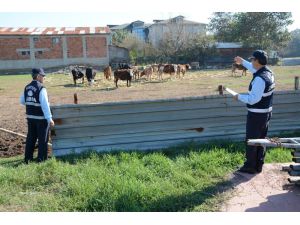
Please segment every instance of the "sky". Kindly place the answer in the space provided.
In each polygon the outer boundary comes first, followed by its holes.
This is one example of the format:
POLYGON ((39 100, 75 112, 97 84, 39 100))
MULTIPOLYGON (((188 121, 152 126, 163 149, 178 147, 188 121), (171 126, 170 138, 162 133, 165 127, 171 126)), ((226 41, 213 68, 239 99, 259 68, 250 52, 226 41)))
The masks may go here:
POLYGON ((87 12, 76 12, 54 13, 46 12, 48 13, 21 13, 5 13, 1 12, 0 15, 0 26, 6 26, 4 27, 14 26, 12 27, 19 26, 39 26, 43 27, 52 26, 65 26, 69 27, 78 26, 105 26, 108 24, 118 24, 129 23, 136 20, 141 20, 147 23, 151 23, 155 19, 167 19, 178 15, 182 15, 186 17, 186 19, 192 20, 204 23, 208 23, 210 21, 208 19, 211 15, 211 13, 204 13, 200 14, 196 13, 180 12, 87 12))
POLYGON ((47 26, 60 27, 93 26, 105 26, 109 24, 118 24, 129 23, 137 20, 141 20, 147 23, 151 23, 155 19, 168 19, 182 14, 188 20, 205 23, 209 23, 209 18, 213 12, 262 12, 266 11, 271 12, 292 12, 294 22, 289 28, 290 31, 300 27, 300 19, 299 0, 278 1, 272 0, 252 0, 248 1, 234 0, 139 0, 83 0, 0 0, 0 27, 49 27, 47 26))
MULTIPOLYGON (((141 20, 147 23, 151 23, 155 19, 166 19, 180 15, 186 16, 186 19, 203 23, 208 23, 211 16, 213 12, 204 12, 200 13, 196 12, 179 12, 173 11, 175 12, 47 12, 43 13, 39 12, 0 12, 0 27, 50 27, 48 26, 57 27, 65 27, 88 26, 105 26, 109 24, 118 24, 129 23, 136 20, 141 20)), ((300 12, 291 12, 294 20, 294 24, 289 27, 289 30, 293 30, 300 27, 300 12)))

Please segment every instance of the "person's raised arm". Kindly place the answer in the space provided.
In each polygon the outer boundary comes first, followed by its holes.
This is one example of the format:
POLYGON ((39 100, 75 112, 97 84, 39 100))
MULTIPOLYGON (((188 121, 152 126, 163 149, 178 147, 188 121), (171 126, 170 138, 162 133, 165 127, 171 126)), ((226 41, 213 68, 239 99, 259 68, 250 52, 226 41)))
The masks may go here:
POLYGON ((246 68, 252 73, 255 73, 257 70, 253 67, 252 63, 249 62, 241 57, 238 56, 234 58, 234 60, 237 64, 241 64, 242 65, 246 68))

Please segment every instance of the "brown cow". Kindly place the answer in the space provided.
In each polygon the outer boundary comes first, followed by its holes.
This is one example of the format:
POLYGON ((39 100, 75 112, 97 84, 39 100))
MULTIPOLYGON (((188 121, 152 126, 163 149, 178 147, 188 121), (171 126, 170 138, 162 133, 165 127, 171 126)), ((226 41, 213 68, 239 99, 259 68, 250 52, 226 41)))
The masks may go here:
POLYGON ((179 77, 180 79, 180 74, 181 72, 183 76, 183 78, 187 70, 191 68, 189 64, 178 64, 177 73, 177 74, 179 77))
POLYGON ((133 74, 132 75, 132 70, 128 69, 119 69, 115 71, 114 72, 114 80, 117 88, 118 88, 118 84, 117 84, 119 79, 122 80, 126 80, 127 82, 127 87, 131 86, 131 82, 133 74))
POLYGON ((165 73, 169 73, 171 76, 172 74, 177 72, 177 65, 171 64, 166 64, 163 69, 164 74, 165 73))
POLYGON ((247 68, 246 68, 242 65, 241 64, 233 63, 232 66, 232 77, 234 73, 235 74, 236 74, 236 70, 242 70, 242 77, 245 72, 245 77, 246 75, 247 68))
POLYGON ((104 76, 107 80, 111 80, 112 70, 111 66, 107 66, 106 68, 105 66, 103 73, 104 71, 104 76))
POLYGON ((162 75, 163 73, 167 73, 171 75, 170 76, 177 73, 177 71, 178 65, 174 64, 159 64, 158 67, 158 75, 159 79, 162 79, 162 75))
POLYGON ((151 77, 153 73, 153 69, 150 65, 150 67, 147 67, 141 72, 140 77, 145 76, 143 75, 147 76, 147 80, 149 80, 149 77, 151 82, 151 77))

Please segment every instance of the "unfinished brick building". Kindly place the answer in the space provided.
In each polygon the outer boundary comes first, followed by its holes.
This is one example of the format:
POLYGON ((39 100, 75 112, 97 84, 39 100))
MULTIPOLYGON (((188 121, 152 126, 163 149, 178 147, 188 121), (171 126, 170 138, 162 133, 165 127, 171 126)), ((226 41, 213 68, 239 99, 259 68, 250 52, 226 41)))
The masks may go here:
POLYGON ((107 27, 76 27, 72 28, 62 27, 58 28, 54 27, 40 28, 14 28, 0 27, 0 70, 23 69, 35 67, 45 67, 43 68, 55 67, 73 64, 88 64, 98 66, 108 65, 109 61, 109 50, 108 46, 110 39, 110 29, 107 27))

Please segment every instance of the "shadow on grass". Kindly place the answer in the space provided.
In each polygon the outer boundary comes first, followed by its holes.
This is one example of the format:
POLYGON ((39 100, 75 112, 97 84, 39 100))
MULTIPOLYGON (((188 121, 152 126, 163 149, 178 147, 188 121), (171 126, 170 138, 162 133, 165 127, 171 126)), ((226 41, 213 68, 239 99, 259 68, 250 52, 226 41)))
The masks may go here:
MULTIPOLYGON (((172 147, 161 149, 141 151, 137 150, 123 151, 125 150, 114 150, 101 152, 97 152, 92 150, 79 154, 72 154, 60 157, 56 159, 66 163, 75 164, 79 161, 87 159, 96 154, 99 157, 103 157, 108 154, 113 156, 118 155, 125 152, 128 153, 135 153, 141 156, 154 153, 161 152, 167 157, 172 160, 182 156, 188 156, 192 152, 209 152, 215 149, 223 149, 229 153, 244 153, 245 147, 245 142, 241 141, 225 140, 213 140, 203 143, 196 142, 190 141, 192 142, 185 142, 181 144, 172 147)), ((300 130, 292 132, 282 132, 277 135, 271 135, 268 137, 300 137, 300 130)))
POLYGON ((217 148, 222 148, 229 152, 244 152, 244 142, 236 142, 228 140, 226 142, 219 140, 213 140, 206 143, 189 142, 185 142, 181 144, 171 147, 163 149, 149 150, 144 151, 134 150, 127 151, 121 150, 114 150, 101 152, 97 152, 92 150, 79 154, 72 154, 64 156, 59 157, 56 159, 66 163, 75 164, 80 161, 90 158, 92 155, 96 155, 101 158, 108 154, 112 156, 115 156, 125 152, 128 153, 136 153, 141 157, 148 154, 159 153, 159 152, 163 154, 167 157, 172 160, 176 159, 177 157, 188 156, 192 152, 208 152, 212 151, 217 148))
POLYGON ((15 168, 21 165, 24 165, 24 159, 20 157, 16 158, 12 159, 14 160, 7 158, 7 160, 0 161, 0 166, 11 168, 15 168))
POLYGON ((64 84, 56 85, 52 85, 52 87, 60 87, 73 88, 80 87, 84 87, 84 84, 79 84, 75 85, 71 83, 69 84, 64 84))
POLYGON ((113 91, 117 89, 116 87, 105 87, 107 88, 94 89, 91 91, 113 91))
POLYGON ((162 79, 164 80, 150 80, 152 81, 147 80, 143 80, 143 82, 139 82, 143 85, 146 84, 151 84, 162 83, 166 83, 170 80, 166 79, 162 79))
MULTIPOLYGON (((148 212, 172 212, 197 211, 219 211, 221 206, 220 202, 209 203, 209 201, 214 199, 217 201, 216 197, 230 190, 241 183, 246 182, 254 177, 256 175, 252 175, 247 178, 240 174, 234 173, 230 178, 215 183, 202 189, 188 193, 180 195, 169 195, 165 197, 154 200, 149 196, 147 200, 141 200, 138 195, 130 192, 122 195, 117 199, 114 205, 114 211, 123 212, 135 212, 139 211, 148 212), (216 205, 212 208, 211 204, 216 205)), ((102 198, 102 193, 98 193, 89 199, 86 204, 83 208, 78 210, 85 210, 95 212, 105 211, 104 205, 100 199, 102 198)))

